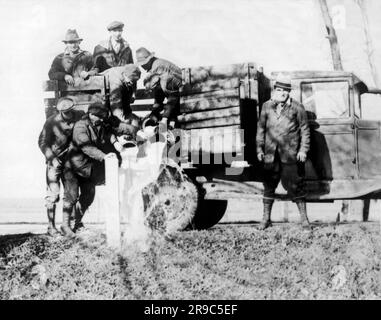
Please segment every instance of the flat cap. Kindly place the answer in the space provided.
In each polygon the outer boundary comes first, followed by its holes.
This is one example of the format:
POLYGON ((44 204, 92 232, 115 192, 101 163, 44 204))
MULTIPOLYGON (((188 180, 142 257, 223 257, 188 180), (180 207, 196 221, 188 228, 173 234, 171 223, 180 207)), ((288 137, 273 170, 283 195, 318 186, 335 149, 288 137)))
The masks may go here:
POLYGON ((124 27, 124 23, 123 23, 119 21, 115 21, 111 22, 107 27, 107 30, 110 31, 116 29, 122 28, 124 27))
POLYGON ((57 110, 63 112, 68 111, 73 109, 75 105, 74 100, 70 97, 63 97, 59 99, 57 105, 57 110))
POLYGON ((95 102, 91 104, 90 104, 88 108, 88 113, 90 113, 101 118, 106 118, 108 115, 109 110, 108 109, 103 102, 95 102))

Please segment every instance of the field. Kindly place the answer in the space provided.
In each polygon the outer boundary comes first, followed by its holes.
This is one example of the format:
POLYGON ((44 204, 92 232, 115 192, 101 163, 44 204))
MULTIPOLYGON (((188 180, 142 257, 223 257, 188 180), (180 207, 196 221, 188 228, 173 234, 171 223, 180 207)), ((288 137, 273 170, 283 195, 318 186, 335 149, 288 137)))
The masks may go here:
POLYGON ((105 238, 99 229, 92 228, 84 232, 77 239, 69 240, 63 238, 51 239, 43 235, 24 234, 0 236, 0 299, 233 299, 381 299, 381 243, 380 224, 375 222, 361 223, 315 223, 313 231, 302 231, 296 223, 278 223, 273 227, 263 232, 256 230, 256 224, 219 224, 208 230, 179 232, 168 240, 157 235, 151 237, 149 251, 140 253, 135 247, 126 247, 120 252, 113 251, 105 246, 105 238))

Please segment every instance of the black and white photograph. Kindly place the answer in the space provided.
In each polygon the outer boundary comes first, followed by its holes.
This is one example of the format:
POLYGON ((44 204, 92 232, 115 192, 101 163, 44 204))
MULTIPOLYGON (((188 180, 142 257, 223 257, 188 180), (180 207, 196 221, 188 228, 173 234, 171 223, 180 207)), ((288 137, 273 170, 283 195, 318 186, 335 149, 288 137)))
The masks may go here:
POLYGON ((239 301, 278 300, 381 300, 381 0, 0 0, 0 209, 0 300, 106 300, 141 301, 136 318, 163 318, 237 316, 244 310, 239 301))

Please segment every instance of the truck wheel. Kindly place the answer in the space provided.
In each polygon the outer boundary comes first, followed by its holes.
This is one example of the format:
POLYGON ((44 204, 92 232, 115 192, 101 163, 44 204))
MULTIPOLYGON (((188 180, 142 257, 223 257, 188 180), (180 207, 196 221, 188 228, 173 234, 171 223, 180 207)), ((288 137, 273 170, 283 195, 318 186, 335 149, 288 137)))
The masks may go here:
POLYGON ((169 159, 162 166, 158 178, 153 182, 146 186, 142 191, 144 205, 145 219, 146 224, 153 230, 157 231, 164 234, 170 234, 179 231, 185 230, 191 223, 196 214, 199 201, 199 191, 197 187, 181 169, 176 163, 169 159))
POLYGON ((192 221, 191 225, 192 229, 199 230, 207 229, 213 226, 219 222, 225 214, 227 207, 228 201, 226 200, 202 199, 199 203, 196 213, 192 221))

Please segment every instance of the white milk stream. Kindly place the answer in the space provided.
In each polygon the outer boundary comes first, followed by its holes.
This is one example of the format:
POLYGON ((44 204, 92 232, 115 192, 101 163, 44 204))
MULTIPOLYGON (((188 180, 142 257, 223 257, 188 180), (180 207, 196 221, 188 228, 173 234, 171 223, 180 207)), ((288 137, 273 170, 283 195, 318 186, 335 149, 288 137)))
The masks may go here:
POLYGON ((122 159, 122 164, 119 170, 120 202, 120 213, 127 222, 123 238, 123 243, 129 245, 135 245, 142 251, 148 250, 148 240, 151 230, 144 223, 144 210, 142 194, 142 189, 150 183, 156 180, 159 174, 160 165, 162 161, 162 156, 166 143, 164 142, 158 142, 152 143, 146 142, 144 147, 146 156, 142 158, 137 158, 138 147, 127 148, 121 153, 122 159))

